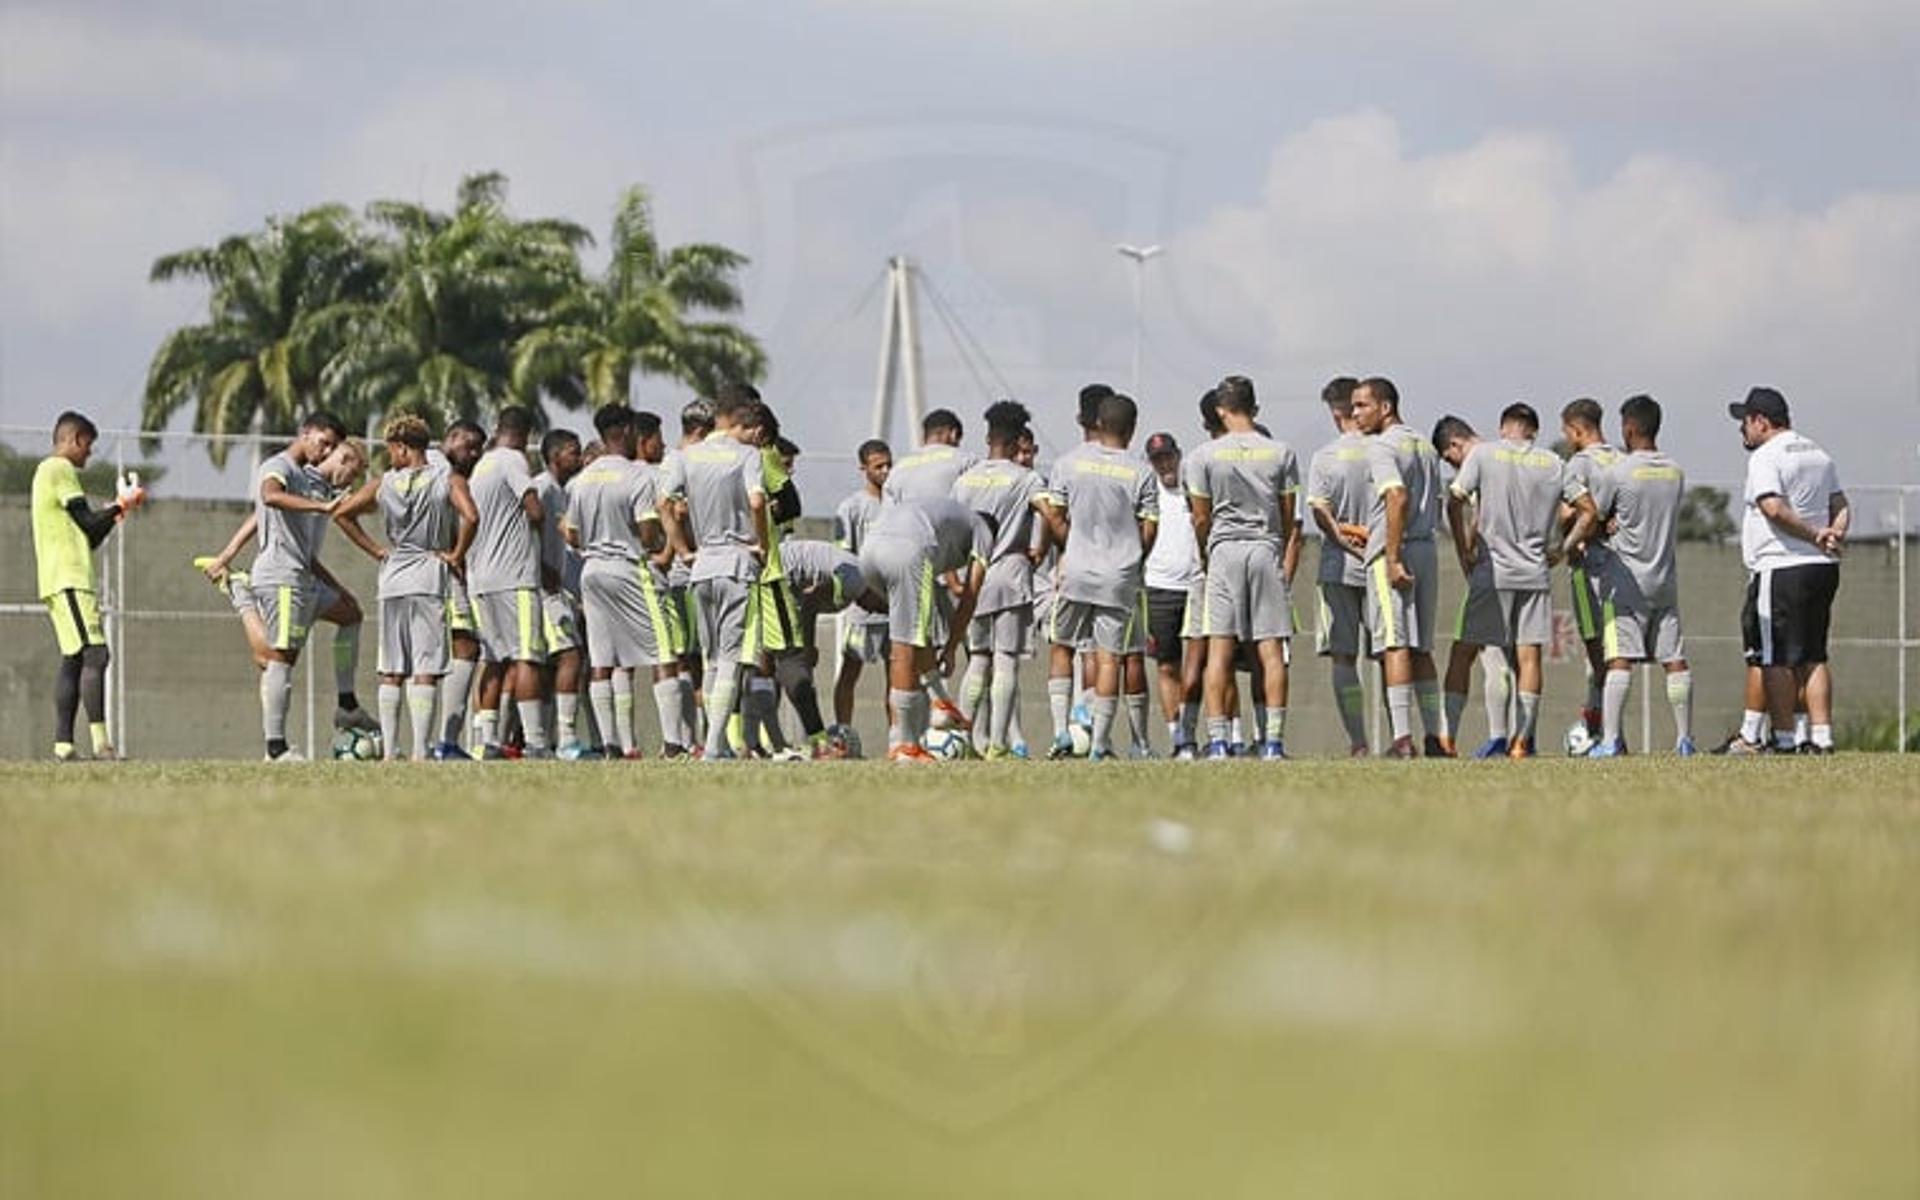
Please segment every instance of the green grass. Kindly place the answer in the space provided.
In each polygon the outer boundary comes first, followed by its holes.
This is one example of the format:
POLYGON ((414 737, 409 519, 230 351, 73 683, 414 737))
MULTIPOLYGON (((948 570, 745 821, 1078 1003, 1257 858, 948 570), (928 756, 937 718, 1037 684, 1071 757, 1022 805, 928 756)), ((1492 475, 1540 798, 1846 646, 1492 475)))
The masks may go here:
POLYGON ((153 766, 0 769, 0 1196, 993 1195, 1004 1196, 1914 1196, 1920 1169, 1920 770, 1890 757, 1844 756, 1821 761, 1155 766, 697 768, 504 764, 497 768, 153 766))

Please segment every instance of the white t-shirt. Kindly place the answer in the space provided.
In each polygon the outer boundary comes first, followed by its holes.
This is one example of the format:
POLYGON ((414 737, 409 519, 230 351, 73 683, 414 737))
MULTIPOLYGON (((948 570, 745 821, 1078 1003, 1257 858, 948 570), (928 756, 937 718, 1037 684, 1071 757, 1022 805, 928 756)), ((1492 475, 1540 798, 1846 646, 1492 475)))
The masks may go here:
POLYGON ((1145 564, 1145 584, 1147 588, 1186 591, 1201 578, 1196 542, 1186 497, 1182 488, 1168 488, 1161 484, 1159 488, 1160 520, 1155 542, 1145 564))
POLYGON ((1779 495, 1798 518, 1817 531, 1829 524, 1831 496, 1841 491, 1837 470, 1830 456, 1811 440, 1790 429, 1781 432, 1750 454, 1745 484, 1742 535, 1743 556, 1749 571, 1836 561, 1814 544, 1786 534, 1763 514, 1758 502, 1767 495, 1779 495))

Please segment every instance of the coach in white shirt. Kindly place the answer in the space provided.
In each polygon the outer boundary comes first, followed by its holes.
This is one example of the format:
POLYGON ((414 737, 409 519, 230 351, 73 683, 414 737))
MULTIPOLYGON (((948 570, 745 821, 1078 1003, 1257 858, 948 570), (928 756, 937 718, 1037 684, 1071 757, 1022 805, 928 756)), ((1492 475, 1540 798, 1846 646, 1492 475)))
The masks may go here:
POLYGON ((1145 450, 1159 481, 1161 531, 1144 565, 1148 610, 1149 649, 1157 663, 1159 696, 1176 758, 1194 758, 1206 642, 1198 637, 1199 592, 1203 578, 1181 475, 1181 450, 1172 434, 1160 431, 1147 439, 1145 450))
MULTIPOLYGON (((1771 388, 1752 388, 1744 401, 1729 405, 1730 415, 1741 423, 1742 440, 1750 453, 1744 492, 1742 550, 1750 576, 1742 618, 1746 662, 1761 669, 1776 751, 1793 751, 1795 694, 1804 686, 1812 730, 1811 753, 1829 753, 1833 747, 1831 678, 1826 663, 1831 610, 1839 584, 1839 562, 1851 512, 1831 456, 1792 428, 1789 408, 1782 394, 1771 388)), ((1759 750, 1761 713, 1749 709, 1743 723, 1740 749, 1759 750)))

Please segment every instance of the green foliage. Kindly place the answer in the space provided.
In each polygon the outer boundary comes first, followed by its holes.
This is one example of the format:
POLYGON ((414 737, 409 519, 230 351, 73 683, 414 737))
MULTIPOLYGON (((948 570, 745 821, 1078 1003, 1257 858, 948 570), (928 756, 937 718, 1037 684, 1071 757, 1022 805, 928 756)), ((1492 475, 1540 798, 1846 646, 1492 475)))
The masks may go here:
MULTIPOLYGON (((0 495, 30 495, 33 474, 45 455, 22 452, 0 442, 0 495)), ((88 495, 104 501, 115 494, 115 468, 113 462, 97 458, 80 472, 81 485, 88 495)), ((130 469, 138 472, 143 484, 150 486, 164 476, 166 468, 156 463, 141 462, 128 465, 130 469)))
MULTIPOLYGON (((485 419, 506 403, 550 398, 568 409, 625 399, 635 371, 667 376, 705 393, 727 378, 760 379, 767 366, 763 349, 749 333, 721 317, 742 307, 736 276, 746 257, 713 243, 661 248, 644 188, 632 187, 622 197, 613 223, 609 266, 597 279, 583 268, 580 254, 595 240, 585 228, 561 219, 518 219, 507 210, 507 178, 495 171, 463 179, 449 213, 405 201, 375 200, 360 218, 339 204, 267 221, 265 229, 163 257, 151 268, 154 282, 194 278, 209 286, 208 320, 170 333, 153 356, 142 414, 142 429, 159 430, 191 404, 196 432, 290 434, 303 410, 324 404, 355 430, 402 411, 419 414, 439 426, 461 417, 485 419)), ((209 453, 223 463, 228 447, 214 442, 209 453)))
MULTIPOLYGON (((1900 742, 1900 723, 1897 710, 1885 710, 1871 712, 1842 724, 1837 732, 1836 745, 1843 750, 1890 752, 1898 750, 1900 742)), ((1906 749, 1910 753, 1920 753, 1920 722, 1910 718, 1906 749)))
POLYGON ((1682 541, 1723 543, 1735 534, 1737 528, 1730 514, 1731 495, 1723 489, 1695 485, 1686 491, 1677 520, 1676 537, 1682 541))

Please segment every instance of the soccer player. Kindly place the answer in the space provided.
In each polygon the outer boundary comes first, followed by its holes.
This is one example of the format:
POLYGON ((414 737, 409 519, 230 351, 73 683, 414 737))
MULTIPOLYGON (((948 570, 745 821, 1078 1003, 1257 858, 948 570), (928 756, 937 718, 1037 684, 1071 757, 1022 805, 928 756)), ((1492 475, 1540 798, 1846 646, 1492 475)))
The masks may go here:
MULTIPOLYGON (((691 561, 672 554, 670 549, 671 563, 667 570, 669 597, 678 614, 679 641, 677 645, 683 694, 683 721, 696 739, 692 749, 699 750, 702 698, 700 691, 703 664, 698 638, 698 627, 690 586, 691 561)), ((707 398, 695 398, 680 410, 680 439, 673 451, 666 451, 663 443, 656 449, 642 436, 640 457, 658 469, 663 483, 666 475, 666 462, 688 446, 696 445, 712 433, 714 428, 714 404, 707 398)), ((684 519, 684 500, 661 493, 660 502, 684 519)))
MULTIPOLYGON (((1610 551, 1602 528, 1592 540, 1580 562, 1569 562, 1573 605, 1579 635, 1585 647, 1588 670, 1588 688, 1581 716, 1589 731, 1597 739, 1601 733, 1603 688, 1608 669, 1600 618, 1598 581, 1610 568, 1610 551)), ((1598 512, 1604 515, 1610 508, 1609 471, 1622 453, 1606 442, 1602 429, 1602 409, 1597 401, 1585 397, 1568 403, 1561 411, 1562 436, 1575 453, 1566 461, 1569 475, 1588 489, 1598 512)))
POLYGON ((469 555, 468 586, 484 656, 475 725, 483 759, 505 758, 500 743, 500 705, 505 694, 514 700, 526 741, 525 756, 533 760, 553 757, 546 743, 541 697, 541 675, 547 656, 541 593, 540 531, 544 515, 525 452, 534 421, 528 409, 511 406, 501 409, 495 424, 494 443, 474 467, 470 487, 478 515, 477 532, 469 555))
POLYGON ((383 432, 389 469, 340 503, 333 516, 345 537, 379 563, 377 594, 380 618, 378 713, 386 759, 400 759, 400 712, 403 700, 409 716, 413 760, 429 760, 439 739, 433 725, 441 678, 447 673, 449 637, 446 603, 447 575, 462 567, 476 528, 477 514, 465 479, 442 460, 429 463, 431 439, 427 424, 416 416, 401 416, 388 421, 383 432), (384 521, 388 545, 381 547, 360 527, 359 515, 377 508, 384 521))
POLYGON ((986 409, 988 457, 961 474, 954 484, 953 498, 986 517, 996 532, 980 594, 967 634, 968 664, 961 691, 961 710, 980 732, 983 701, 986 707, 984 757, 995 759, 1011 756, 1009 737, 1012 717, 1019 700, 1018 678, 1021 659, 1031 656, 1033 606, 1031 546, 1035 513, 1045 493, 1038 475, 1014 460, 1018 442, 1031 417, 1024 404, 1004 399, 986 409))
MULTIPOLYGON (((1471 616, 1476 624, 1490 624, 1495 632, 1503 627, 1497 617, 1500 607, 1491 559, 1481 554, 1477 559, 1461 556, 1456 545, 1456 553, 1466 584, 1449 659, 1444 695, 1446 727, 1439 749, 1441 757, 1457 757, 1457 741, 1476 645, 1462 638, 1471 616)), ((1483 760, 1508 757, 1512 746, 1510 711, 1514 688, 1513 649, 1488 632, 1478 654, 1483 676, 1483 693, 1489 737, 1471 756, 1483 760)), ((1441 459, 1457 474, 1469 456, 1481 451, 1486 445, 1466 421, 1450 414, 1436 423, 1432 439, 1441 459)), ((1465 524, 1464 512, 1454 512, 1450 496, 1449 519, 1465 524)))
MULTIPOLYGON (((464 560, 461 567, 449 571, 446 577, 446 601, 450 648, 448 671, 442 683, 440 700, 441 722, 440 742, 433 752, 435 760, 460 761, 470 758, 461 743, 465 733, 474 680, 479 665, 480 647, 464 560)), ((485 450, 486 434, 479 424, 467 418, 449 423, 438 450, 428 450, 428 465, 446 464, 450 470, 470 483, 472 472, 485 450)))
POLYGON ((1368 571, 1367 618, 1370 651, 1382 661, 1392 742, 1387 756, 1405 759, 1416 757, 1412 733, 1416 696, 1430 754, 1441 754, 1443 729, 1438 684, 1432 654, 1438 563, 1433 537, 1441 516, 1437 455, 1431 444, 1402 421, 1397 387, 1383 376, 1363 380, 1353 391, 1354 426, 1367 437, 1370 499, 1367 546, 1359 553, 1368 571))
POLYGON ((661 486, 666 495, 680 497, 686 509, 684 518, 670 505, 660 511, 675 552, 692 559, 690 585, 705 665, 707 736, 704 754, 709 763, 734 758, 728 735, 729 717, 741 696, 747 631, 755 617, 753 584, 764 566, 771 537, 763 460, 758 448, 741 437, 759 402, 739 388, 727 388, 715 402, 715 432, 667 462, 661 486))
POLYGON ((250 595, 268 630, 269 644, 260 689, 266 757, 270 761, 301 761, 302 756, 287 745, 286 730, 293 667, 307 638, 319 596, 313 569, 320 539, 340 496, 325 497, 331 489, 318 473, 309 469, 324 460, 345 437, 344 427, 330 412, 314 411, 301 420, 295 439, 261 465, 257 474, 256 522, 261 546, 250 571, 250 595))
POLYGON ((791 470, 799 447, 781 435, 778 417, 750 385, 737 385, 755 401, 740 425, 740 436, 759 450, 767 493, 769 541, 765 560, 753 584, 754 596, 743 661, 751 667, 741 705, 742 741, 749 751, 787 761, 801 760, 805 754, 787 745, 778 720, 779 685, 774 672, 775 658, 800 645, 798 603, 786 578, 782 549, 801 513, 801 498, 791 470))
POLYGON ((565 540, 562 524, 567 505, 567 483, 583 469, 583 450, 578 435, 567 429, 551 429, 541 440, 541 453, 544 469, 534 477, 535 492, 541 504, 543 518, 539 535, 544 630, 549 659, 542 673, 542 690, 551 697, 558 758, 575 762, 586 755, 577 730, 584 630, 580 604, 580 556, 565 540))
POLYGON ((1173 433, 1162 432, 1151 435, 1145 445, 1148 461, 1157 476, 1160 528, 1143 570, 1148 609, 1148 650, 1156 663, 1161 710, 1167 726, 1173 758, 1183 761, 1195 760, 1206 646, 1199 633, 1204 580, 1183 480, 1181 450, 1173 433))
POLYGON ((1299 482, 1297 459, 1289 446, 1256 432, 1257 399, 1251 379, 1232 374, 1213 389, 1225 433, 1196 449, 1186 463, 1185 474, 1193 527, 1206 577, 1201 630, 1207 640, 1206 697, 1209 760, 1230 757, 1230 703, 1237 650, 1246 644, 1261 663, 1264 686, 1258 723, 1265 734, 1259 757, 1266 760, 1285 759, 1284 738, 1288 684, 1285 645, 1292 635, 1291 575, 1297 563, 1299 531, 1295 508, 1299 482))
MULTIPOLYGON (((1742 551, 1750 575, 1741 619, 1747 664, 1762 669, 1765 700, 1772 719, 1774 752, 1794 752, 1795 692, 1804 687, 1811 731, 1808 753, 1829 753, 1833 750, 1831 680, 1826 658, 1832 606, 1840 581, 1840 564, 1852 513, 1832 458, 1821 447, 1792 428, 1790 409, 1780 391, 1759 386, 1729 406, 1729 414, 1741 423, 1742 442, 1750 452, 1744 492, 1742 551)), ((1730 753, 1757 753, 1764 749, 1761 730, 1768 714, 1749 708, 1744 715, 1740 740, 1730 746, 1730 753)))
POLYGON ((1467 455, 1450 489, 1448 516, 1458 557, 1470 577, 1483 556, 1491 565, 1493 590, 1478 595, 1493 602, 1463 609, 1447 677, 1449 729, 1463 707, 1472 661, 1485 646, 1512 647, 1517 665, 1519 720, 1508 754, 1515 759, 1533 756, 1543 678, 1543 648, 1551 636, 1550 566, 1564 557, 1577 557, 1596 526, 1597 513, 1586 487, 1569 477, 1560 457, 1533 444, 1540 424, 1532 406, 1515 402, 1501 412, 1500 442, 1467 455), (1564 504, 1575 511, 1571 529, 1560 542, 1564 504), (1466 506, 1473 506, 1473 521, 1466 520, 1466 506))
MULTIPOLYGON (((1084 641, 1092 646, 1096 663, 1090 759, 1112 759, 1111 729, 1118 711, 1124 656, 1144 653, 1145 631, 1143 565, 1156 537, 1158 520, 1158 480, 1148 463, 1128 452, 1137 421, 1137 408, 1130 398, 1114 392, 1099 401, 1092 440, 1080 444, 1056 461, 1048 481, 1045 512, 1053 538, 1063 546, 1053 625, 1052 677, 1070 672, 1073 649, 1084 641)), ((1072 749, 1057 738, 1051 757, 1065 757, 1072 749)))
POLYGON ((963 426, 957 415, 943 407, 927 414, 922 423, 922 445, 895 462, 882 490, 887 501, 940 499, 951 496, 955 480, 978 461, 976 456, 960 448, 963 437, 963 426))
POLYGON ((1337 707, 1353 758, 1369 754, 1365 722, 1364 693, 1357 665, 1364 626, 1366 575, 1364 565, 1352 551, 1363 551, 1368 537, 1369 474, 1366 441, 1353 420, 1353 393, 1359 381, 1343 375, 1324 386, 1322 397, 1337 432, 1336 438, 1315 452, 1309 464, 1306 503, 1323 538, 1317 568, 1318 612, 1318 654, 1331 660, 1332 683, 1337 707))
MULTIPOLYGON (((360 635, 364 626, 364 612, 354 594, 326 568, 319 555, 327 522, 326 517, 303 517, 315 526, 311 569, 316 595, 312 602, 313 620, 335 625, 332 654, 336 683, 336 709, 333 720, 336 729, 378 730, 378 722, 360 706, 356 693, 360 635)), ((266 670, 271 643, 266 621, 254 600, 249 572, 232 570, 231 563, 255 539, 259 529, 257 513, 250 512, 217 556, 197 558, 193 562, 229 600, 240 620, 257 670, 266 670)), ((368 465, 366 450, 356 438, 344 438, 311 472, 316 474, 324 496, 345 495, 358 487, 368 465)))
MULTIPOLYGON (((886 614, 847 609, 840 622, 839 662, 834 691, 835 722, 843 726, 852 724, 857 686, 865 665, 888 661, 886 614)), ((841 501, 834 513, 833 536, 836 546, 857 556, 862 550, 866 532, 881 507, 884 487, 893 463, 892 453, 886 442, 872 438, 858 446, 857 457, 864 485, 841 501)))
POLYGON ((867 582, 858 555, 822 540, 794 539, 782 545, 783 566, 798 607, 794 645, 773 656, 773 676, 798 713, 814 759, 844 757, 844 747, 836 747, 822 717, 814 676, 819 654, 814 638, 818 620, 857 605, 863 612, 887 613, 886 596, 867 582))
POLYGON ((888 502, 869 527, 860 562, 868 582, 886 591, 889 620, 889 700, 893 718, 889 733, 888 759, 897 762, 923 762, 932 759, 920 743, 929 726, 930 708, 926 679, 950 674, 982 587, 995 533, 986 517, 949 498, 888 502), (958 594, 940 582, 942 575, 959 572, 958 594))
POLYGON ((39 594, 54 626, 61 663, 55 690, 55 760, 63 762, 75 760, 74 727, 80 705, 86 706, 93 758, 107 761, 119 757, 109 738, 105 704, 105 677, 110 657, 94 583, 92 553, 104 542, 118 522, 145 501, 144 489, 122 481, 114 504, 95 511, 87 500, 78 473, 87 464, 99 432, 91 420, 75 411, 61 412, 52 431, 52 453, 37 465, 31 485, 31 514, 39 594))
POLYGON ((1659 661, 1663 666, 1677 730, 1675 752, 1685 758, 1696 754, 1691 727, 1692 679, 1684 649, 1675 548, 1678 514, 1686 492, 1683 470, 1656 446, 1663 413, 1653 398, 1638 394, 1621 405, 1621 428, 1627 451, 1609 467, 1607 524, 1611 549, 1601 580, 1603 640, 1608 667, 1603 690, 1603 732, 1589 756, 1603 759, 1625 753, 1620 727, 1632 680, 1630 665, 1636 661, 1659 661))
POLYGON ((694 735, 686 720, 683 690, 691 685, 681 678, 677 656, 679 613, 668 599, 665 567, 671 556, 659 508, 660 473, 645 458, 641 442, 659 443, 659 418, 616 404, 600 408, 593 418, 606 452, 571 480, 564 523, 565 534, 582 555, 581 585, 591 677, 589 696, 598 724, 628 758, 640 758, 634 715, 635 671, 649 669, 656 712, 662 733, 664 758, 683 757, 694 735))

